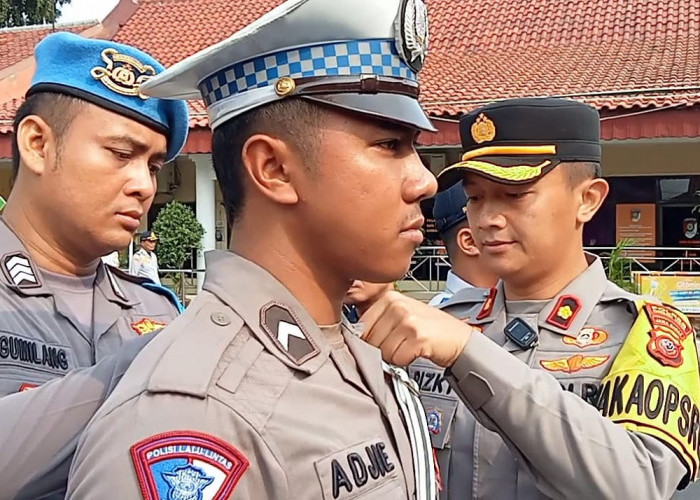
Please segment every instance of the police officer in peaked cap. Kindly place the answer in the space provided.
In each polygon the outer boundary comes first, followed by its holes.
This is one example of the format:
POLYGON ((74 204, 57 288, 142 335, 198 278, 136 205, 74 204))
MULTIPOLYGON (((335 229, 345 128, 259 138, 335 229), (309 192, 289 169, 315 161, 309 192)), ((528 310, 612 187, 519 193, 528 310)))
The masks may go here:
POLYGON ((12 395, 12 399, 3 404, 0 462, 2 496, 33 498, 48 493, 62 496, 78 429, 82 428, 119 374, 114 371, 118 356, 124 364, 139 350, 129 347, 128 355, 119 352, 123 345, 135 340, 139 346, 147 342, 138 338, 158 330, 177 316, 181 307, 172 293, 146 280, 131 277, 102 263, 100 257, 127 246, 154 198, 158 170, 177 155, 187 139, 188 117, 185 103, 148 97, 140 92, 140 84, 163 70, 163 66, 147 54, 131 46, 64 33, 55 33, 42 40, 35 49, 36 68, 25 101, 14 116, 13 168, 17 178, 0 221, 0 396, 12 395), (109 358, 99 369, 83 371, 79 382, 74 378, 28 397, 16 394, 109 358))
POLYGON ((405 274, 414 250, 422 242, 420 201, 435 194, 437 181, 422 164, 413 145, 420 130, 434 129, 418 102, 417 74, 425 58, 428 39, 426 8, 421 0, 289 0, 229 38, 179 63, 146 84, 141 90, 156 97, 205 99, 213 132, 213 162, 232 224, 230 252, 209 252, 203 290, 176 324, 166 328, 132 365, 113 395, 83 435, 69 481, 69 498, 110 498, 118 491, 121 498, 182 498, 186 492, 197 498, 297 499, 339 498, 431 499, 436 497, 435 471, 425 418, 416 390, 404 371, 382 363, 380 352, 341 325, 342 299, 354 279, 389 283, 405 274))
POLYGON ((588 105, 564 99, 543 98, 499 101, 462 116, 459 124, 464 152, 462 161, 444 170, 438 178, 443 189, 461 180, 468 198, 467 213, 483 264, 502 279, 481 304, 455 302, 443 309, 454 317, 399 296, 382 298, 363 317, 369 342, 381 347, 387 361, 401 364, 421 355, 446 368, 445 377, 473 417, 460 425, 455 424, 455 398, 445 394, 441 401, 422 385, 430 423, 443 436, 441 452, 443 498, 543 499, 548 498, 670 498, 676 488, 683 488, 697 477, 700 383, 693 329, 685 315, 672 307, 644 299, 609 282, 600 259, 583 251, 582 230, 602 205, 609 187, 600 176, 599 114, 588 105))

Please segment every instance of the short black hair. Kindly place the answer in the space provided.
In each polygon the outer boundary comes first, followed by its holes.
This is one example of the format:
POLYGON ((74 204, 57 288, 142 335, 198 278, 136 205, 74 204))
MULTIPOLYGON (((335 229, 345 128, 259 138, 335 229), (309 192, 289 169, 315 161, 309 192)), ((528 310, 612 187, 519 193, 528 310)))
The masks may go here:
POLYGON ((591 162, 564 162, 556 168, 564 168, 565 170, 567 182, 571 188, 575 188, 584 181, 595 178, 600 177, 601 173, 601 167, 599 163, 591 162))
POLYGON ((64 94, 49 92, 39 92, 29 96, 16 111, 13 123, 12 148, 12 162, 13 176, 17 176, 20 164, 20 156, 16 133, 21 122, 30 115, 36 115, 43 119, 51 128, 60 146, 61 141, 77 113, 86 104, 83 100, 64 94))
POLYGON ((229 223, 235 222, 243 209, 246 195, 243 182, 244 170, 242 159, 243 145, 254 134, 267 134, 291 142, 309 163, 313 165, 317 148, 320 142, 314 130, 320 125, 325 109, 322 105, 299 98, 289 98, 257 108, 229 120, 214 130, 212 141, 212 161, 222 193, 229 223))

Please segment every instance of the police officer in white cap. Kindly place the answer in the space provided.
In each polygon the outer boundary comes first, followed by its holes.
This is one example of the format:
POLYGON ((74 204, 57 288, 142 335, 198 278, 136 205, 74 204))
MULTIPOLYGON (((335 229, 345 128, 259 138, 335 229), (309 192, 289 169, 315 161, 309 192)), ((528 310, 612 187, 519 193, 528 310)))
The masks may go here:
POLYGON ((436 489, 433 459, 424 413, 406 373, 381 362, 381 354, 341 325, 341 303, 353 279, 387 283, 403 276, 422 237, 420 201, 434 194, 437 182, 421 162, 413 146, 419 131, 433 128, 418 102, 418 76, 427 50, 427 12, 422 0, 290 0, 229 38, 174 66, 142 90, 156 97, 204 97, 213 130, 213 162, 232 223, 231 251, 207 254, 207 278, 202 291, 175 326, 166 329, 141 354, 83 435, 69 479, 69 498, 347 499, 352 498, 435 499, 436 489))

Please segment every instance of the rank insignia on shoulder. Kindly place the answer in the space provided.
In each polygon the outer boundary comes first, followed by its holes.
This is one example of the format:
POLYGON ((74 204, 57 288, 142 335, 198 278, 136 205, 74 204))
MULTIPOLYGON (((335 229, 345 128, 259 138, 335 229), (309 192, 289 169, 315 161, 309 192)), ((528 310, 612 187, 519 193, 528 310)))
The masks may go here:
POLYGON ((608 340, 609 335, 607 331, 601 329, 590 327, 584 327, 576 337, 568 336, 563 336, 562 339, 563 343, 569 345, 574 345, 580 348, 585 348, 602 344, 608 340))
POLYGON ((581 308, 581 302, 578 297, 571 295, 564 295, 559 297, 552 311, 546 319, 546 323, 564 330, 568 329, 574 320, 581 308))
POLYGON ((149 437, 131 446, 131 455, 144 500, 176 499, 181 500, 201 500, 205 499, 222 500, 230 498, 238 482, 249 467, 249 461, 241 452, 231 445, 214 436, 194 431, 185 430, 165 433, 149 437))
POLYGON ((678 311, 672 307, 660 304, 645 303, 644 310, 652 327, 649 333, 650 339, 646 348, 653 358, 663 365, 677 368, 683 364, 683 343, 687 337, 693 334, 693 330, 686 318, 678 311))
POLYGON ((600 366, 606 362, 610 357, 609 355, 597 356, 585 356, 578 354, 565 358, 550 360, 541 360, 540 365, 547 370, 553 372, 575 373, 585 369, 591 369, 600 366))
POLYGON ((21 289, 37 288, 41 286, 38 278, 31 261, 28 257, 19 252, 6 255, 2 258, 2 269, 9 283, 21 289))
POLYGON ((278 348, 287 355, 290 360, 297 365, 301 365, 318 354, 320 350, 291 310, 285 306, 278 303, 271 303, 262 308, 260 313, 261 326, 278 348))
POLYGON ((150 319, 151 318, 143 318, 136 322, 130 324, 131 328, 139 335, 144 335, 152 333, 161 329, 167 325, 165 323, 150 319))

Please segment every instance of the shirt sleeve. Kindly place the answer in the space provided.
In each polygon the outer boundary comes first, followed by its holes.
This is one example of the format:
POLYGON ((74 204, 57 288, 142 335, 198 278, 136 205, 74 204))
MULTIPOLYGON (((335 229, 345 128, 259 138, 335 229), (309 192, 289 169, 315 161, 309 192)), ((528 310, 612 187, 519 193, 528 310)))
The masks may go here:
POLYGON ((64 492, 69 468, 80 434, 117 383, 141 348, 155 336, 141 336, 125 344, 119 353, 107 357, 92 367, 74 371, 62 378, 53 380, 37 388, 0 398, 0 414, 2 418, 0 430, 0 480, 3 498, 42 498, 46 495, 64 492))
POLYGON ((631 432, 603 417, 598 410, 570 392, 562 390, 556 379, 549 374, 526 365, 486 337, 474 334, 455 364, 447 370, 448 380, 468 408, 485 427, 497 433, 533 474, 538 487, 545 495, 555 498, 624 498, 647 499, 670 498, 686 473, 683 463, 665 444, 651 436, 631 432))
POLYGON ((141 268, 142 264, 141 256, 137 253, 132 256, 132 261, 130 267, 129 273, 134 276, 138 276, 141 268))
POLYGON ((180 489, 194 484, 201 498, 272 499, 285 499, 289 497, 286 477, 273 452, 256 430, 230 408, 214 400, 170 393, 141 395, 124 403, 105 415, 101 415, 91 422, 82 437, 71 469, 67 499, 112 498, 116 490, 121 498, 152 500, 174 498, 180 489))

